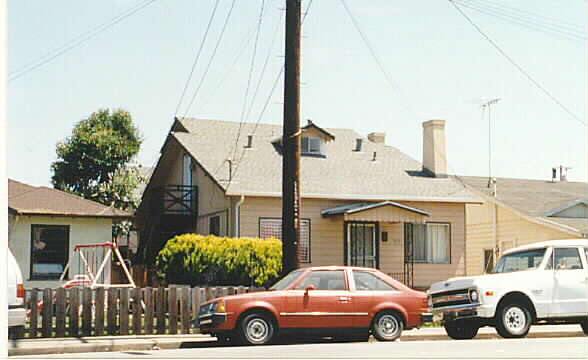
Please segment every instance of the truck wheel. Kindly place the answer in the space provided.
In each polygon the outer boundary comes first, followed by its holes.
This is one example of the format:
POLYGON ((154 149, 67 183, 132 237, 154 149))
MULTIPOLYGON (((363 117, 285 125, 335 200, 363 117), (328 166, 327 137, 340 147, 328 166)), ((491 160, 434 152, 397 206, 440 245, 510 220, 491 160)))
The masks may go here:
POLYGON ((393 341, 398 339, 401 335, 403 328, 403 321, 397 313, 390 311, 385 311, 378 313, 374 319, 372 326, 372 332, 375 338, 379 341, 393 341))
POLYGON ((268 316, 261 313, 253 313, 246 316, 240 323, 240 338, 244 344, 255 345, 259 345, 268 344, 274 336, 275 331, 273 322, 268 316))
POLYGON ((502 304, 497 311, 496 328, 497 331, 500 336, 506 338, 521 338, 526 336, 530 330, 532 319, 530 312, 525 305, 515 302, 502 304))
POLYGON ((585 335, 588 335, 588 318, 580 322, 580 324, 585 335))
POLYGON ((477 334, 479 329, 479 325, 474 321, 459 320, 455 321, 450 321, 444 322, 444 327, 448 336, 453 339, 460 340, 473 339, 477 334))

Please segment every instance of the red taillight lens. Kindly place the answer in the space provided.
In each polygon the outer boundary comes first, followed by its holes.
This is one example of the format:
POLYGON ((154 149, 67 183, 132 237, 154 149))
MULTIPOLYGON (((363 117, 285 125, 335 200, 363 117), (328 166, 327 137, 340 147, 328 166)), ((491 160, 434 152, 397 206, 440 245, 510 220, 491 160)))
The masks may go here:
POLYGON ((24 299, 25 297, 25 289, 23 284, 18 284, 17 287, 17 298, 21 298, 24 299))

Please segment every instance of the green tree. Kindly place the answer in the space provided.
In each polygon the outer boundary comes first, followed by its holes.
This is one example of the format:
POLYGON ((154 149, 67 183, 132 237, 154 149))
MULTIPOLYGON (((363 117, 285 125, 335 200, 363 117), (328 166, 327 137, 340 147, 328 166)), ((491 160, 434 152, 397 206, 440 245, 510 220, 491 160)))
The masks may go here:
POLYGON ((133 211, 137 206, 139 200, 134 192, 137 186, 142 180, 136 167, 131 166, 140 149, 142 138, 138 130, 134 125, 130 113, 122 109, 111 110, 107 109, 101 109, 75 125, 71 135, 57 144, 56 151, 58 160, 51 164, 51 168, 53 173, 52 182, 55 188, 126 211, 133 211))

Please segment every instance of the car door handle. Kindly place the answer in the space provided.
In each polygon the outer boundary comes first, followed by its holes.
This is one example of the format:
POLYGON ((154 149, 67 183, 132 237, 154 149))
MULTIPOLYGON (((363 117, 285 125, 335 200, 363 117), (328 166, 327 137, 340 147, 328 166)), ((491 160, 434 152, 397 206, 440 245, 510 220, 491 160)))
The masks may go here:
POLYGON ((339 297, 339 302, 348 302, 352 299, 349 297, 339 297))

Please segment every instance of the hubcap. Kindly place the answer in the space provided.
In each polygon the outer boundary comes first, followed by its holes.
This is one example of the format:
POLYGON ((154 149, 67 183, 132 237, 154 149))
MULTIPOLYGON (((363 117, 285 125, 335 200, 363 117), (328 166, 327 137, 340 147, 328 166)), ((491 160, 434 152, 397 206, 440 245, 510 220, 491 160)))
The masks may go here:
POLYGON ((265 340, 268 335, 269 331, 269 326, 265 320, 257 318, 249 322, 246 329, 247 337, 253 342, 261 342, 265 340))
POLYGON ((391 336, 395 335, 399 328, 399 325, 397 320, 394 316, 390 315, 383 315, 378 321, 378 327, 383 336, 391 336))
POLYGON ((503 320, 504 325, 509 332, 516 335, 523 333, 527 323, 525 312, 521 308, 517 307, 511 307, 504 313, 503 320))

